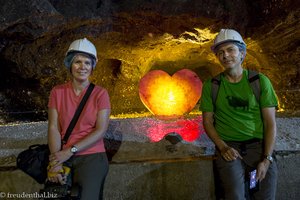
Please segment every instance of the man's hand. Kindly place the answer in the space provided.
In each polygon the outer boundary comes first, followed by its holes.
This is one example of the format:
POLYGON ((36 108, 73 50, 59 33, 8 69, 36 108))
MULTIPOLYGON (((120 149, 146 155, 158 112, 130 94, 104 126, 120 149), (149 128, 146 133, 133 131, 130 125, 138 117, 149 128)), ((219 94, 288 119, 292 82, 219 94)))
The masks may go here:
POLYGON ((232 161, 237 159, 238 158, 243 159, 242 157, 237 150, 229 146, 227 146, 221 150, 221 154, 223 158, 227 161, 232 161))
POLYGON ((265 159, 259 163, 257 167, 257 171, 256 178, 258 181, 262 181, 265 177, 270 164, 270 161, 266 159, 265 159))

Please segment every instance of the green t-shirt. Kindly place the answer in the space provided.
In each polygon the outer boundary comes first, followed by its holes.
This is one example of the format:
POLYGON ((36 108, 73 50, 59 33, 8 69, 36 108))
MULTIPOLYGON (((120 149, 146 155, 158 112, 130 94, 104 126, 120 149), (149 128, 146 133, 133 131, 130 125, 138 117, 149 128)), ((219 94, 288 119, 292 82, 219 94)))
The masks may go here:
POLYGON ((215 111, 212 101, 211 94, 211 79, 206 80, 203 86, 201 99, 200 102, 200 110, 203 112, 215 112, 215 128, 222 139, 226 141, 243 141, 255 138, 263 138, 263 124, 261 116, 261 108, 270 107, 277 107, 277 97, 270 81, 265 75, 259 73, 261 93, 260 103, 258 103, 253 92, 248 80, 248 70, 243 70, 243 77, 239 83, 230 83, 222 74, 221 81, 217 98, 215 111))

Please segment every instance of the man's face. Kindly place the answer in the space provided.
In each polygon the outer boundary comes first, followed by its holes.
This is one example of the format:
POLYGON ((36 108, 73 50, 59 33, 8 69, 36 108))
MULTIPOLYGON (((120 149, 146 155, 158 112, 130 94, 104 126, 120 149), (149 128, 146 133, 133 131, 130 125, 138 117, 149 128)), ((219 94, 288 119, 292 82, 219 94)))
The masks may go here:
POLYGON ((244 56, 244 52, 241 52, 237 46, 234 44, 229 42, 220 45, 217 50, 216 55, 220 62, 225 68, 226 69, 230 69, 238 67, 240 67, 243 61, 244 56))

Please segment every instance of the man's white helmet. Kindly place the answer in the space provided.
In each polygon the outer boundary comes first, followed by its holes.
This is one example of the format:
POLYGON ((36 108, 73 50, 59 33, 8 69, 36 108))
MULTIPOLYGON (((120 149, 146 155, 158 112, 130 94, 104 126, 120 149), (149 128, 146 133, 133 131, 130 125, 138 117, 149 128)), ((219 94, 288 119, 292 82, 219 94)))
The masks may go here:
POLYGON ((97 52, 96 48, 92 42, 85 38, 81 39, 79 39, 72 42, 69 47, 66 53, 66 58, 65 56, 64 62, 67 68, 70 68, 70 66, 72 63, 73 59, 77 52, 78 53, 83 53, 88 55, 92 58, 93 62, 93 68, 94 68, 98 59, 97 58, 97 52))
POLYGON ((228 42, 237 42, 246 47, 246 43, 243 40, 241 35, 236 31, 232 29, 221 29, 219 33, 216 37, 214 41, 214 43, 211 47, 211 49, 214 53, 215 52, 217 47, 222 44, 228 42))

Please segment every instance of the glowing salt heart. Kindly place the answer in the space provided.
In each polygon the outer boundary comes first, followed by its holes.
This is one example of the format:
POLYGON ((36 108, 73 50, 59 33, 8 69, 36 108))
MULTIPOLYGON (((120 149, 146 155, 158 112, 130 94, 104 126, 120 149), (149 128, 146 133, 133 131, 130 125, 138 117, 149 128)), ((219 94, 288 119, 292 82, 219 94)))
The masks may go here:
POLYGON ((187 69, 182 69, 171 76, 167 73, 161 70, 155 70, 151 71, 144 76, 140 81, 139 86, 139 92, 140 98, 143 103, 148 109, 151 112, 155 115, 160 116, 180 116, 189 113, 195 106, 201 96, 202 86, 202 82, 195 72, 187 69))

